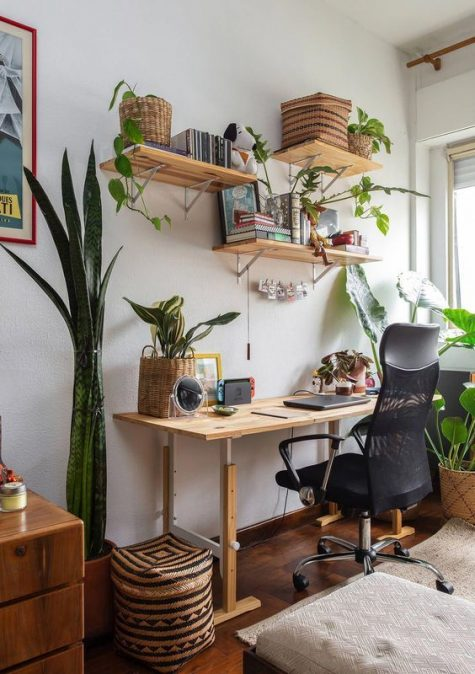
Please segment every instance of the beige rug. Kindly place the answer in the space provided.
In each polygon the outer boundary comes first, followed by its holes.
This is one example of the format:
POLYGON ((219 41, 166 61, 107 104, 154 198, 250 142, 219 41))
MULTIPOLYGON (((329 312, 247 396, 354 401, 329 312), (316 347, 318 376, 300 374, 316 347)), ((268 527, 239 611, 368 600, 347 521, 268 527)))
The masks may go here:
MULTIPOLYGON (((411 556, 430 562, 439 569, 454 586, 456 595, 475 602, 475 527, 462 520, 455 518, 449 521, 435 534, 421 543, 411 548, 411 556)), ((292 613, 301 607, 315 601, 339 588, 360 578, 363 574, 357 574, 347 580, 299 602, 271 617, 242 630, 236 631, 236 635, 242 642, 254 647, 258 635, 278 623, 282 617, 292 613)), ((384 563, 377 566, 377 572, 383 572, 403 578, 435 589, 435 577, 431 572, 415 566, 392 563, 384 563)))

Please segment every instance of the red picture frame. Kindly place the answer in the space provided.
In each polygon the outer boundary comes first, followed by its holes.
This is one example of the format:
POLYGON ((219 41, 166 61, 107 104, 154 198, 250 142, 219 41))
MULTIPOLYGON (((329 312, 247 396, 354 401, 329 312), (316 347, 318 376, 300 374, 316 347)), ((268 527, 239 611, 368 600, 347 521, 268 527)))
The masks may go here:
POLYGON ((0 112, 6 112, 0 125, 0 241, 36 245, 36 210, 35 203, 23 172, 24 165, 36 175, 37 113, 37 30, 31 27, 7 18, 0 16, 0 112))

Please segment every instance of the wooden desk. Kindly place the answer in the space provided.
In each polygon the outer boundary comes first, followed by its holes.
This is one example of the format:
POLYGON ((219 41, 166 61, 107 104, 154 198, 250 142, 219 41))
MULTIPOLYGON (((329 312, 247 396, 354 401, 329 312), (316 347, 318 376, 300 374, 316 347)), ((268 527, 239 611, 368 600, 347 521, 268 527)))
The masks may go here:
MULTIPOLYGON (((283 400, 290 396, 257 400, 248 405, 239 406, 239 411, 232 417, 220 416, 211 411, 207 416, 164 419, 133 413, 114 414, 115 419, 145 426, 168 434, 168 444, 163 451, 163 529, 201 547, 208 547, 219 560, 223 584, 223 608, 215 611, 215 624, 220 623, 261 606, 260 599, 250 596, 238 601, 236 597, 236 568, 238 544, 236 540, 237 504, 237 467, 232 462, 232 441, 244 436, 302 427, 318 424, 329 424, 329 432, 339 434, 339 422, 343 419, 372 414, 377 399, 371 398, 364 404, 323 411, 302 410, 300 416, 289 419, 256 415, 251 412, 264 407, 283 406, 283 400), (174 487, 175 455, 182 437, 189 437, 207 441, 220 441, 221 481, 220 514, 220 544, 179 526, 174 509, 174 487)), ((327 516, 333 521, 341 516, 336 511, 327 516)))

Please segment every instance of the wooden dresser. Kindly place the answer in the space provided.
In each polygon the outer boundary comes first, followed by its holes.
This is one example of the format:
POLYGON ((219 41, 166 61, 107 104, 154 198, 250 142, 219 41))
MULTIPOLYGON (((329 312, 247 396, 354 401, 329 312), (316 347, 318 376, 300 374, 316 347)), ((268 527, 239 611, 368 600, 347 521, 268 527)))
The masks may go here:
POLYGON ((83 525, 82 521, 36 494, 29 491, 26 511, 12 513, 0 513, 0 672, 10 674, 83 674, 83 581, 84 573, 83 550, 83 525))

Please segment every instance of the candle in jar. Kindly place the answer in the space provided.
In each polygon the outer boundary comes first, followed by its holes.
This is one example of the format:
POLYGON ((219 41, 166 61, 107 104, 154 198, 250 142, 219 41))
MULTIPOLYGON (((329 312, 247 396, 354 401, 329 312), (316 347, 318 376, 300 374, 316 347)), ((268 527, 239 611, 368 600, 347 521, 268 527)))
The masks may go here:
POLYGON ((0 511, 5 512, 11 512, 25 509, 27 505, 27 490, 26 485, 22 482, 9 482, 11 483, 6 483, 0 486, 0 511))

